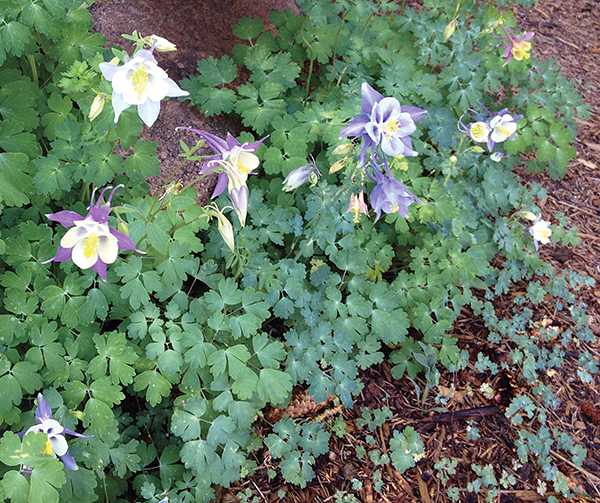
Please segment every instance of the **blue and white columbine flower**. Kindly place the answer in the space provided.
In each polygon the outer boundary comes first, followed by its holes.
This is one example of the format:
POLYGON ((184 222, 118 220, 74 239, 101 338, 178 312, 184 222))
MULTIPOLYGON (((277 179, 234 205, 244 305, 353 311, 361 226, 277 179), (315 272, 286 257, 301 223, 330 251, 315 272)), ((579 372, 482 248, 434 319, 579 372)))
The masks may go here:
POLYGON ((106 79, 113 84, 112 103, 115 114, 114 123, 118 122, 120 114, 126 109, 133 105, 137 105, 139 116, 148 127, 152 126, 158 117, 160 110, 160 101, 166 97, 177 97, 190 95, 187 91, 183 91, 157 64, 151 50, 144 49, 137 52, 121 66, 110 63, 100 63, 99 67, 106 79))
POLYGON ((106 204, 101 206, 103 195, 110 187, 106 187, 100 194, 96 203, 94 205, 94 198, 95 188, 92 196, 88 214, 84 217, 75 212, 66 210, 46 215, 49 220, 59 222, 64 228, 73 227, 62 238, 55 257, 44 262, 44 264, 52 261, 59 262, 72 259, 75 264, 82 269, 93 268, 105 282, 107 275, 107 264, 115 262, 119 250, 133 250, 140 253, 145 253, 137 249, 130 237, 109 227, 108 220, 110 209, 110 205, 114 192, 124 185, 118 185, 112 190, 106 204))
POLYGON ((255 142, 242 144, 229 133, 225 140, 202 130, 185 127, 180 127, 176 129, 187 129, 199 135, 216 154, 206 158, 200 174, 219 172, 217 183, 212 196, 213 198, 219 195, 227 188, 234 208, 238 216, 243 227, 246 221, 249 190, 246 183, 249 174, 254 174, 253 170, 259 166, 259 158, 254 153, 267 137, 261 139, 255 142))
POLYGON ((345 136, 362 137, 363 141, 363 146, 359 155, 361 166, 365 164, 366 153, 369 148, 380 146, 384 153, 391 156, 417 156, 417 152, 413 150, 410 135, 416 131, 415 123, 423 119, 428 111, 412 106, 402 106, 396 98, 386 97, 374 89, 367 83, 363 83, 361 87, 362 101, 362 114, 353 119, 348 125, 341 129, 340 138, 345 136))
POLYGON ((30 432, 47 434, 48 438, 46 448, 42 453, 54 456, 58 456, 67 468, 71 470, 77 470, 78 468, 74 459, 68 452, 68 445, 64 434, 75 436, 81 438, 90 438, 92 437, 80 434, 65 428, 57 421, 53 419, 52 412, 50 407, 44 398, 42 394, 38 394, 38 406, 35 413, 36 425, 29 428, 28 430, 18 433, 21 438, 30 432))

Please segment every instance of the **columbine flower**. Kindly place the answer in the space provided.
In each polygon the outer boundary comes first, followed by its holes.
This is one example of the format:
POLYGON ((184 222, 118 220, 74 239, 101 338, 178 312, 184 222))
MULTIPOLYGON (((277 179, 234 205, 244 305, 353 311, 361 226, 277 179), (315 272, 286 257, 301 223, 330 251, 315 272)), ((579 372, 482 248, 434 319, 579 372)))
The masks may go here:
POLYGON ((533 226, 528 229, 528 233, 529 232, 533 238, 536 249, 537 251, 539 248, 539 243, 546 244, 550 243, 550 237, 552 233, 550 226, 550 222, 542 220, 540 215, 534 222, 533 226))
POLYGON ((472 108, 469 111, 468 116, 476 120, 476 122, 465 125, 462 121, 463 115, 459 120, 458 129, 477 142, 487 142, 488 149, 492 151, 496 144, 508 140, 514 140, 514 134, 518 127, 516 122, 522 119, 522 115, 517 115, 513 116, 508 113, 508 109, 504 109, 494 115, 493 113, 479 102, 480 105, 488 115, 484 115, 472 108))
POLYGON ((361 92, 363 98, 361 109, 363 113, 352 120, 348 125, 341 129, 340 138, 347 136, 361 136, 363 140, 363 146, 359 155, 360 159, 360 166, 364 165, 367 150, 372 146, 381 145, 383 152, 391 156, 415 156, 419 154, 412 149, 412 143, 409 135, 416 131, 415 122, 422 120, 426 115, 428 111, 412 106, 401 106, 396 98, 384 97, 367 83, 362 83, 361 92))
POLYGON ((106 79, 113 84, 112 102, 115 115, 114 123, 118 122, 120 114, 126 109, 133 105, 137 105, 139 116, 148 127, 152 126, 157 119, 160 109, 160 101, 166 97, 176 97, 190 95, 187 91, 181 90, 175 82, 169 78, 166 72, 158 67, 156 59, 152 56, 152 51, 140 50, 134 54, 132 60, 126 57, 127 61, 123 66, 117 66, 112 63, 100 63, 99 67, 106 79))
POLYGON ((346 213, 350 212, 354 215, 352 220, 356 223, 359 223, 360 214, 364 214, 368 216, 369 212, 368 208, 365 203, 364 198, 364 191, 360 190, 359 194, 352 194, 350 200, 346 213))
POLYGON ((71 470, 77 470, 78 468, 74 459, 68 452, 68 444, 63 434, 67 434, 81 438, 90 438, 92 437, 79 434, 65 428, 57 421, 53 419, 51 408, 45 400, 42 394, 38 394, 38 405, 35 415, 37 425, 31 427, 27 430, 17 434, 21 437, 31 432, 47 434, 48 440, 46 444, 46 448, 42 453, 54 456, 58 456, 67 468, 71 470))
POLYGON ((525 32, 521 37, 517 37, 514 32, 502 24, 502 28, 507 37, 499 37, 503 42, 506 47, 502 57, 506 58, 504 66, 510 62, 513 58, 518 61, 531 58, 529 52, 532 46, 529 41, 533 38, 535 32, 525 32))
POLYGON ((314 163, 310 163, 297 168, 288 174, 283 183, 284 186, 283 189, 285 192, 289 192, 298 188, 308 181, 312 173, 316 171, 318 172, 318 169, 314 163))
POLYGON ((375 176, 374 178, 377 182, 370 195, 371 206, 375 210, 376 214, 375 222, 381 217, 381 211, 387 213, 398 213, 405 218, 408 218, 408 208, 412 202, 416 201, 421 204, 424 204, 418 197, 410 192, 404 185, 393 176, 385 164, 386 176, 378 169, 373 169, 375 176))
POLYGON ((75 264, 82 269, 93 268, 105 282, 107 275, 107 264, 115 262, 119 250, 133 250, 140 253, 145 253, 137 249, 130 237, 109 227, 108 218, 110 211, 110 203, 114 193, 122 184, 113 189, 105 205, 101 206, 101 202, 104 194, 110 187, 103 189, 94 205, 94 198, 95 188, 92 195, 88 214, 84 217, 73 211, 62 211, 46 215, 49 220, 58 222, 64 227, 73 227, 62 238, 55 257, 42 263, 46 264, 52 261, 59 262, 72 259, 75 264))
POLYGON ((209 147, 214 151, 216 155, 206 158, 206 162, 201 170, 201 174, 205 174, 218 171, 219 175, 212 197, 218 196, 227 188, 235 210, 243 227, 247 214, 248 196, 249 192, 246 183, 249 174, 253 174, 253 170, 259 166, 259 159, 254 153, 267 137, 262 138, 256 142, 242 144, 228 133, 226 140, 220 138, 204 131, 181 126, 179 129, 185 129, 197 133, 200 138, 205 140, 209 147))

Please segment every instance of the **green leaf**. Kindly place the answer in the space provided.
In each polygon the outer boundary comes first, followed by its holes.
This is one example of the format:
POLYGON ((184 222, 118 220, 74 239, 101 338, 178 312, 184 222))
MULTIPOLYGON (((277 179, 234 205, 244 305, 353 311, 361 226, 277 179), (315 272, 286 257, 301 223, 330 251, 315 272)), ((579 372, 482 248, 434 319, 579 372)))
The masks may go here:
POLYGON ((137 448, 140 442, 134 439, 125 444, 120 444, 118 447, 110 449, 110 458, 115 467, 115 471, 118 477, 124 477, 129 471, 134 473, 140 470, 141 466, 141 459, 137 452, 137 448))
POLYGON ((94 288, 89 290, 86 296, 86 300, 82 306, 78 309, 77 314, 81 323, 86 325, 96 320, 97 318, 103 321, 106 319, 108 312, 108 303, 103 293, 98 288, 94 288))
POLYGON ((29 29, 22 23, 15 21, 11 21, 3 26, 0 32, 0 41, 5 51, 9 52, 16 56, 20 57, 26 46, 29 43, 31 36, 29 29))
POLYGON ((58 490, 66 483, 66 479, 62 462, 57 459, 51 459, 42 465, 34 468, 29 479, 30 489, 28 503, 59 503, 59 495, 58 490))
MULTIPOLYGON (((229 56, 225 55, 219 60, 218 60, 211 56, 205 59, 199 60, 197 67, 200 74, 198 80, 207 87, 213 87, 226 84, 232 82, 237 76, 237 66, 229 56)), ((228 90, 234 95, 233 91, 228 90)), ((201 92, 207 91, 206 89, 201 92)))
POLYGON ((0 153, 0 203, 3 202, 9 206, 15 206, 19 207, 30 202, 25 192, 30 192, 30 188, 32 184, 31 178, 25 173, 28 162, 27 155, 20 153, 0 153))
POLYGON ((88 503, 98 500, 94 490, 98 484, 94 472, 79 466, 77 471, 68 470, 64 470, 66 477, 66 484, 61 487, 60 500, 71 503, 88 503))
POLYGON ((0 377, 0 388, 2 391, 2 396, 3 398, 0 402, 0 414, 5 414, 11 410, 13 404, 18 406, 20 404, 22 397, 22 393, 21 388, 16 378, 10 373, 0 377))
POLYGON ((273 369, 262 369, 259 374, 258 391, 260 398, 274 405, 284 403, 287 399, 292 389, 291 377, 286 373, 273 369))
POLYGON ((21 439, 15 434, 9 431, 5 431, 0 442, 0 461, 6 465, 11 466, 24 465, 32 467, 40 466, 48 461, 48 454, 41 454, 45 451, 48 435, 41 433, 28 433, 21 439))
POLYGON ((220 444, 225 444, 231 435, 236 429, 236 427, 232 419, 226 416, 220 415, 211 424, 207 437, 207 442, 214 447, 220 444))
POLYGON ((155 176, 160 174, 160 170, 159 161, 156 152, 157 143, 140 139, 135 143, 133 153, 126 157, 124 164, 125 169, 132 180, 140 180, 155 176))
POLYGON ((50 194, 55 193, 58 189, 69 191, 72 185, 70 171, 64 167, 61 167, 59 160, 55 155, 51 154, 46 157, 41 157, 33 162, 38 171, 34 178, 34 182, 37 188, 38 194, 50 194))
POLYGON ((84 417, 83 424, 85 427, 90 429, 93 434, 104 434, 108 433, 109 429, 117 426, 117 421, 111 408, 104 401, 94 398, 90 398, 86 404, 84 411, 84 417))
POLYGON ((232 28, 234 35, 239 38, 247 40, 250 40, 258 36, 263 30, 264 26, 262 20, 258 18, 245 17, 240 19, 238 23, 233 25, 232 28))
POLYGON ((154 406, 158 405, 162 400, 162 398, 170 395, 171 385, 157 370, 147 370, 137 376, 134 380, 134 391, 141 391, 147 388, 146 398, 151 405, 154 406))
POLYGON ((280 363, 286 358, 286 352, 282 343, 278 341, 269 342, 269 338, 266 332, 253 337, 253 348, 262 365, 268 368, 279 368, 280 363))
POLYGON ((7 498, 10 498, 11 503, 27 503, 29 491, 30 488, 26 478, 18 471, 12 470, 6 473, 0 484, 0 488, 3 488, 7 498))

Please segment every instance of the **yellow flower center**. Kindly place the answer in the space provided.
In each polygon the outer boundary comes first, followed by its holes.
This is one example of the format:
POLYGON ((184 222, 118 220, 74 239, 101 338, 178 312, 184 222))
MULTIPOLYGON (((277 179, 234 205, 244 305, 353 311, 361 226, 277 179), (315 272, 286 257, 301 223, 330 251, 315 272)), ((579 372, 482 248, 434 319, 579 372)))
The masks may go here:
POLYGON ((48 439, 46 443, 46 447, 45 447, 44 451, 41 452, 42 454, 53 455, 53 451, 50 439, 48 439))
POLYGON ((85 246, 83 252, 86 259, 88 259, 95 253, 98 246, 99 239, 96 233, 90 233, 88 237, 84 239, 85 246))
POLYGON ((142 64, 133 72, 132 77, 132 81, 134 89, 138 96, 138 99, 141 99, 142 94, 146 91, 148 83, 148 73, 146 69, 145 65, 142 64))
POLYGON ((398 121, 396 120, 392 120, 384 123, 384 134, 388 140, 389 139, 393 136, 397 135, 400 125, 398 121))
POLYGON ((471 128, 472 137, 476 139, 484 137, 486 132, 484 127, 482 125, 479 124, 475 125, 471 128))
POLYGON ((546 239, 549 239, 551 235, 551 229, 547 228, 545 229, 540 229, 536 230, 536 239, 539 241, 546 239))
POLYGON ((506 128, 502 126, 498 126, 497 129, 503 136, 511 136, 511 134, 506 128))
POLYGON ((529 60, 530 56, 529 51, 531 48, 531 42, 521 41, 514 43, 512 47, 511 52, 515 60, 520 61, 524 58, 529 60))
POLYGON ((392 212, 398 212, 399 210, 399 204, 396 202, 392 204, 392 212))

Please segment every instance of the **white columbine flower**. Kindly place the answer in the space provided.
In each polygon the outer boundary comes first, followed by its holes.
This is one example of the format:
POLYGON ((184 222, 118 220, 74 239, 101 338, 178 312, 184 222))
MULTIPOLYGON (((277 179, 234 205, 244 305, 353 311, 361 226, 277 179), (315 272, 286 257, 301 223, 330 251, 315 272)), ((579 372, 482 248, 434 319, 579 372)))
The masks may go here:
POLYGON ((550 243, 550 237, 552 233, 550 226, 550 222, 542 220, 540 215, 535 221, 533 225, 529 230, 529 232, 532 236, 537 250, 539 249, 539 243, 546 244, 550 243))
POLYGON ((115 123, 117 122, 122 111, 133 105, 137 105, 139 116, 149 128, 156 120, 160 111, 160 101, 166 97, 176 97, 190 95, 187 91, 181 90, 175 82, 169 78, 166 72, 157 66, 157 61, 149 50, 140 50, 122 66, 117 66, 112 63, 100 63, 99 67, 106 79, 112 83, 113 92, 112 97, 113 108, 115 112, 115 123))
POLYGON ((478 142, 487 142, 489 135, 492 130, 490 126, 485 122, 480 121, 469 124, 467 127, 469 136, 473 141, 478 142))
POLYGON ((513 139, 513 136, 517 129, 517 125, 514 118, 508 114, 498 115, 492 118, 489 125, 491 129, 491 139, 496 143, 504 142, 508 139, 513 139))

